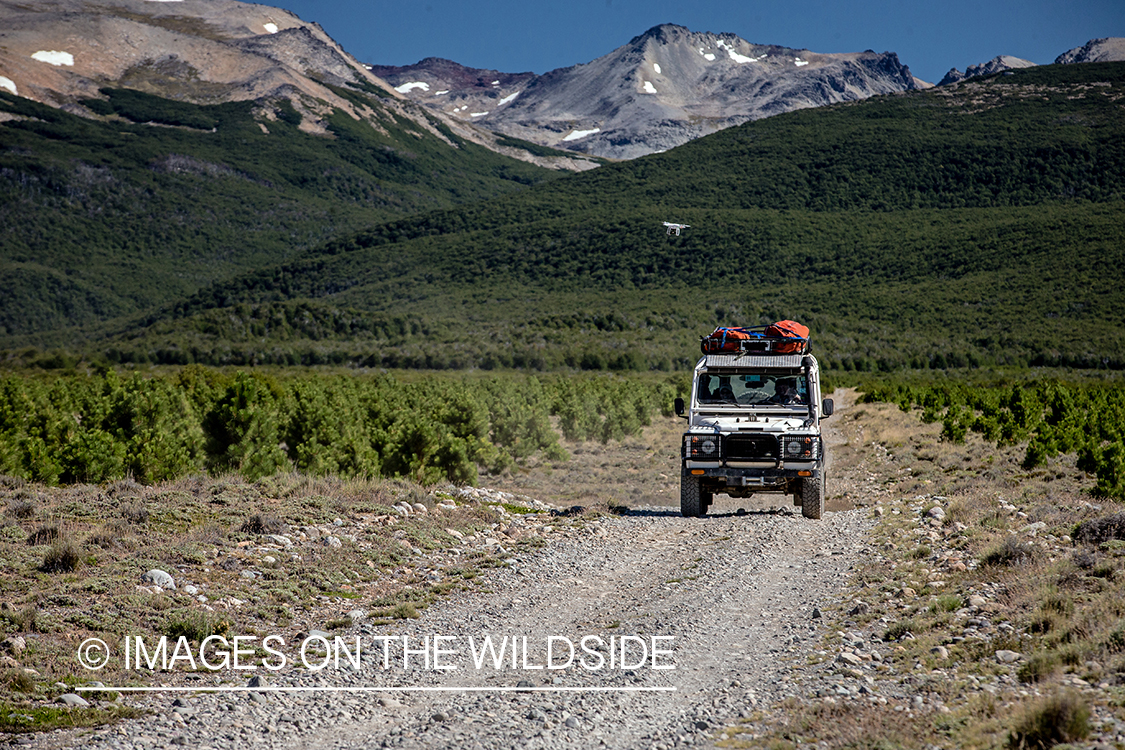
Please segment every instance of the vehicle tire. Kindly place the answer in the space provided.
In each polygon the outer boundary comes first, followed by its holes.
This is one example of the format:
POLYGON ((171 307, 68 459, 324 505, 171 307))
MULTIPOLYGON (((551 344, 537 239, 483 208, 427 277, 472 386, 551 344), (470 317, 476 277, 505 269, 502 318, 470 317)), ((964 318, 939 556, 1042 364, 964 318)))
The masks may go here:
POLYGON ((809 477, 802 480, 800 489, 802 514, 805 518, 814 519, 820 519, 823 514, 825 502, 824 487, 824 476, 820 477, 809 477))
POLYGON ((700 476, 686 474, 681 476, 681 495, 680 499, 681 507, 681 512, 684 517, 700 517, 704 515, 705 511, 700 476))

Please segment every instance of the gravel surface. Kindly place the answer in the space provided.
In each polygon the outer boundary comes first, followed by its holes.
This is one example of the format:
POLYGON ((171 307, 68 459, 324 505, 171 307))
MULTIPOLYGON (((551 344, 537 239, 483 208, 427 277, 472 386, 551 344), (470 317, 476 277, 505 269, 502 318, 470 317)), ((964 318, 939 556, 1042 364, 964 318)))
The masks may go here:
MULTIPOLYGON (((810 656, 824 646, 827 624, 820 611, 840 604, 850 573, 863 558, 873 520, 863 509, 828 512, 820 522, 804 519, 794 507, 766 508, 718 496, 708 518, 687 519, 670 507, 636 507, 624 514, 561 523, 546 533, 548 543, 487 574, 475 589, 449 595, 424 610, 418 619, 377 626, 359 621, 342 637, 352 649, 358 637, 363 656, 358 670, 346 660, 316 672, 292 667, 296 645, 289 646, 290 666, 276 672, 246 672, 262 681, 234 681, 229 671, 222 676, 242 692, 164 692, 130 695, 122 700, 152 711, 147 717, 104 728, 17 738, 17 742, 38 747, 149 748, 187 745, 196 748, 342 748, 393 747, 535 748, 595 746, 661 748, 714 744, 727 726, 763 707, 809 690, 810 656), (499 667, 488 658, 478 669, 473 659, 486 636, 497 646, 518 644, 514 663, 509 649, 499 667), (439 662, 454 669, 436 670, 429 660, 441 635, 439 662), (568 643, 575 647, 575 659, 567 665, 568 643), (288 691, 281 688, 326 688, 335 690, 288 691), (623 637, 627 664, 619 664, 623 637), (416 652, 404 657, 403 643, 416 652)), ((832 478, 837 487, 860 488, 861 478, 843 468, 832 478)), ((216 685, 216 677, 199 674, 195 686, 216 685)))
MULTIPOLYGON (((835 599, 856 559, 869 522, 857 511, 833 513, 816 523, 791 512, 738 512, 716 506, 717 514, 704 519, 685 519, 669 508, 634 509, 626 516, 601 518, 580 528, 560 529, 552 543, 493 575, 486 590, 450 596, 404 626, 354 627, 348 644, 358 635, 365 656, 359 672, 343 662, 314 674, 286 670, 264 677, 268 687, 488 687, 488 692, 364 692, 158 693, 131 702, 153 709, 153 716, 82 736, 81 746, 121 748, 185 745, 201 748, 268 747, 272 748, 429 747, 670 747, 705 743, 761 702, 771 703, 790 694, 791 656, 810 646, 822 629, 818 608, 835 599), (659 655, 655 664, 675 669, 653 669, 651 656, 642 668, 639 641, 628 641, 626 670, 579 649, 585 635, 609 640, 632 635, 671 653, 659 655), (515 669, 508 658, 498 670, 491 661, 476 670, 468 638, 478 650, 483 636, 515 638, 519 646, 515 669), (440 662, 457 667, 450 672, 427 669, 422 655, 412 655, 404 670, 402 643, 420 651, 424 639, 448 635, 440 662), (544 669, 548 636, 566 637, 579 651, 570 669, 544 669), (388 635, 389 669, 384 669, 384 651, 373 635, 388 635), (493 693, 492 689, 517 687, 534 689, 493 693), (648 692, 636 688, 674 688, 648 692)), ((553 665, 566 663, 567 645, 557 640, 553 665)))

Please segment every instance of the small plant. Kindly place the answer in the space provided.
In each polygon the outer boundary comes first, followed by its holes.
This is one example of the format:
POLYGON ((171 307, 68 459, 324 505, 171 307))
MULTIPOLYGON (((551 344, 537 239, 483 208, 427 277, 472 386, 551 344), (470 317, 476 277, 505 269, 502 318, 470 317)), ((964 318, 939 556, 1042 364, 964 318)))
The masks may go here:
POLYGON ((245 521, 240 528, 240 531, 251 534, 285 534, 288 530, 288 526, 282 521, 274 516, 263 514, 255 514, 245 521))
POLYGON ((17 670, 9 670, 0 680, 9 689, 14 692, 28 693, 29 694, 35 692, 35 682, 32 676, 21 669, 17 670))
POLYGON ((0 617, 11 623, 17 631, 33 631, 35 627, 36 618, 38 611, 37 607, 33 604, 19 610, 12 609, 5 604, 0 607, 0 617))
POLYGON ((36 506, 34 501, 24 498, 18 498, 11 501, 7 508, 7 513, 13 517, 19 519, 24 519, 31 518, 36 513, 36 506))
POLYGON ((164 630, 165 634, 174 639, 185 637, 190 641, 200 642, 212 635, 220 635, 226 633, 230 625, 224 620, 215 620, 204 611, 185 609, 179 609, 166 614, 164 630))
POLYGON ((87 545, 96 546, 105 549, 128 546, 129 530, 125 524, 120 521, 111 521, 87 538, 87 545))
POLYGON ((1057 671, 1060 665, 1060 657, 1055 653, 1035 654, 1018 668, 1017 676, 1022 683, 1038 683, 1051 676, 1057 671))
POLYGON ((414 604, 409 602, 405 602, 394 607, 390 614, 395 619, 418 619, 420 616, 414 604))
POLYGON ((888 627, 883 636, 884 641, 898 641, 917 628, 913 620, 908 618, 892 624, 888 627))
POLYGON ((1096 553, 1089 550, 1077 550, 1073 555, 1072 559, 1077 568, 1084 570, 1090 570, 1097 564, 1098 558, 1096 553))
POLYGON ((60 537, 53 542, 46 553, 39 569, 44 572, 50 573, 73 572, 79 565, 81 558, 77 545, 69 537, 60 537))
POLYGON ((122 508, 122 516, 129 524, 136 525, 142 525, 148 522, 149 518, 149 511, 142 505, 130 505, 122 508))
POLYGON ((933 613, 937 614, 956 611, 962 607, 962 600, 960 596, 950 594, 940 596, 930 604, 930 609, 933 613))
POLYGON ((1034 545, 1020 540, 1014 536, 1009 536, 998 546, 982 556, 981 561, 983 565, 1016 567, 1029 564, 1038 557, 1038 550, 1034 545))
POLYGON ((53 543, 59 536, 59 528, 55 525, 44 524, 27 536, 27 544, 30 546, 38 546, 53 543))
POLYGON ((1125 540, 1125 513, 1116 513, 1107 516, 1083 522, 1076 527, 1072 535, 1076 543, 1096 545, 1111 540, 1125 540))
POLYGON ((1009 747, 1015 750, 1046 750, 1060 744, 1084 739, 1089 733, 1090 710, 1080 696, 1070 692, 1055 695, 1028 708, 1021 717, 1009 736, 1009 747))

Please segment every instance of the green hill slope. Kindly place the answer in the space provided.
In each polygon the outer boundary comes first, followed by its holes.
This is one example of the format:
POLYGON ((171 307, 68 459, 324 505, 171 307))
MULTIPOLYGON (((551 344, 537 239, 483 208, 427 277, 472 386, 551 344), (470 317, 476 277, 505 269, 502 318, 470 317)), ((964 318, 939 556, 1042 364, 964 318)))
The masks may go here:
POLYGON ((445 132, 448 142, 381 106, 375 93, 341 88, 340 92, 383 115, 359 121, 335 109, 325 115, 327 136, 299 132, 300 117, 284 99, 269 106, 251 101, 200 107, 123 89, 101 91, 108 98, 85 101, 106 119, 95 122, 0 91, 0 220, 5 228, 0 244, 0 335, 34 334, 76 324, 85 324, 147 309, 233 275, 287 260, 335 235, 400 216, 501 195, 553 176, 553 172, 498 155, 445 132))
POLYGON ((663 369, 684 366, 695 357, 694 339, 717 324, 754 324, 782 317, 800 319, 814 330, 814 349, 834 368, 865 369, 998 363, 1125 366, 1125 116, 1125 64, 1089 64, 1035 68, 937 89, 782 115, 728 130, 664 153, 549 182, 513 196, 384 223, 315 248, 300 258, 213 284, 156 311, 79 337, 43 339, 121 361, 240 363, 331 362, 381 366, 663 369), (682 237, 667 237, 659 223, 665 220, 692 224, 682 237))

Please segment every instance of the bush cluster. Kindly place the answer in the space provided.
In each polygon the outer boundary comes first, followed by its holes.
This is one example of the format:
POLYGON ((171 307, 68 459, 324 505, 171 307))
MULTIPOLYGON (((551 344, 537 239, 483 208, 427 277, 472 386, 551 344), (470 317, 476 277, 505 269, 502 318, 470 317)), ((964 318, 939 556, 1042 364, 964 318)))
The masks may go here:
POLYGON ((1027 470, 1046 465, 1048 459, 1061 454, 1075 454, 1078 468, 1096 476, 1095 496, 1125 501, 1125 387, 1115 382, 1088 384, 1066 383, 1051 379, 1036 379, 1023 382, 983 385, 966 381, 921 385, 888 382, 867 389, 866 400, 896 402, 902 409, 921 408, 924 422, 942 421, 942 439, 961 443, 970 431, 979 433, 990 442, 1006 445, 1028 442, 1023 465, 1027 470))
POLYGON ((130 476, 141 482, 157 482, 195 472, 237 473, 251 479, 293 469, 312 475, 350 477, 407 477, 426 484, 444 480, 474 485, 480 468, 499 473, 534 455, 560 461, 566 457, 551 421, 555 415, 568 439, 619 439, 637 432, 658 411, 668 414, 675 390, 670 380, 632 379, 594 375, 542 380, 531 376, 478 377, 434 375, 406 380, 387 374, 364 376, 271 375, 240 371, 232 375, 193 365, 163 377, 122 376, 112 369, 98 375, 43 378, 10 375, 0 379, 0 473, 46 483, 103 482, 130 476))

